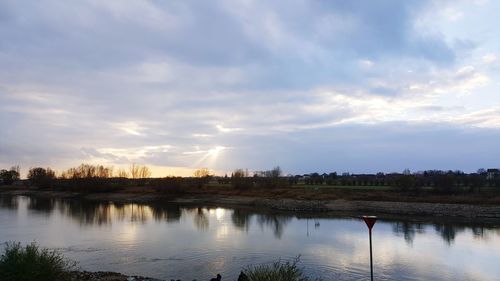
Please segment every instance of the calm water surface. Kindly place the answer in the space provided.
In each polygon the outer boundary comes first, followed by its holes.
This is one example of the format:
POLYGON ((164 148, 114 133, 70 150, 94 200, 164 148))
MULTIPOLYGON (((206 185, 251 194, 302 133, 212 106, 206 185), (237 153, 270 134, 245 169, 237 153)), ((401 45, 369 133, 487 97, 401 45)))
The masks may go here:
MULTIPOLYGON (((312 276, 321 277, 325 280, 368 280, 368 239, 366 226, 357 218, 298 218, 292 215, 279 214, 243 209, 181 207, 177 205, 154 205, 99 203, 20 197, 0 197, 0 242, 19 241, 25 243, 35 241, 43 246, 58 249, 68 257, 77 261, 83 269, 95 271, 102 270, 149 276, 169 280, 173 278, 206 280, 218 273, 222 274, 224 280, 235 280, 241 268, 251 264, 267 263, 279 259, 289 259, 301 255, 300 265, 312 276)), ((374 260, 375 276, 377 280, 500 280, 500 224, 468 224, 433 222, 419 223, 407 221, 379 220, 374 229, 374 260)))

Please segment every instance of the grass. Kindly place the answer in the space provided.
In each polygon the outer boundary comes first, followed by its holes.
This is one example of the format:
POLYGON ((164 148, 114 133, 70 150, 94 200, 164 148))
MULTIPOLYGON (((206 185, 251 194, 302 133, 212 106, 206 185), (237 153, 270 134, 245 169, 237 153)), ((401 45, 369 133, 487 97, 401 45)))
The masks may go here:
POLYGON ((263 265, 253 266, 246 268, 243 272, 245 276, 240 277, 239 281, 308 281, 313 280, 304 275, 303 270, 297 266, 299 260, 299 256, 293 260, 284 262, 280 261, 275 262, 271 264, 263 265))
POLYGON ((34 280, 55 281, 67 281, 72 280, 70 271, 76 268, 76 263, 68 260, 64 256, 58 252, 46 249, 42 249, 34 242, 23 247, 20 243, 5 243, 5 248, 0 258, 0 281, 30 281, 34 280))

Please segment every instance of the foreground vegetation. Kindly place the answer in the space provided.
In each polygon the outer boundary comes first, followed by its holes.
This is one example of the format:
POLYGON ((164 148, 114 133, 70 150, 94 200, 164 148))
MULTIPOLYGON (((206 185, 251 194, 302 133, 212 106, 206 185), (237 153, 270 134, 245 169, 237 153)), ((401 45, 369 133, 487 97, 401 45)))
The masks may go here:
MULTIPOLYGON (((304 274, 302 269, 298 267, 299 258, 294 259, 296 260, 281 262, 283 261, 278 261, 271 264, 267 264, 255 266, 251 266, 245 269, 240 276, 239 281, 307 281, 312 280, 304 274)), ((321 280, 319 279, 313 279, 316 280, 321 280)))
POLYGON ((0 258, 0 280, 5 281, 21 281, 44 280, 50 281, 53 280, 68 281, 73 280, 71 271, 75 269, 75 263, 70 261, 63 257, 60 253, 46 249, 40 249, 34 242, 23 247, 20 243, 7 243, 3 252, 0 258))
MULTIPOLYGON (((41 248, 34 242, 23 247, 20 243, 7 243, 0 258, 0 281, 30 281, 34 280, 53 281, 76 281, 87 280, 90 274, 93 281, 101 280, 99 276, 88 272, 75 271, 76 267, 76 263, 66 259, 63 255, 55 251, 41 248)), ((306 281, 313 280, 305 276, 302 269, 298 267, 299 257, 291 261, 278 261, 271 264, 267 264, 255 266, 250 266, 242 270, 240 275, 237 281, 306 281)), ((108 281, 110 277, 114 277, 116 281, 120 279, 129 280, 124 275, 107 272, 103 274, 102 279, 108 281)))

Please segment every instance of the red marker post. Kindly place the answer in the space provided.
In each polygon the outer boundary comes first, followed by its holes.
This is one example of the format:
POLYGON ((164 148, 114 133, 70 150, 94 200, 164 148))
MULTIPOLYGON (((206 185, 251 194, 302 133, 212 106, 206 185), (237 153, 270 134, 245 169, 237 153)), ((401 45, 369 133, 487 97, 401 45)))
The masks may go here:
POLYGON ((371 277, 371 281, 373 281, 373 268, 372 249, 372 229, 375 223, 376 223, 377 217, 375 216, 364 216, 362 217, 367 226, 369 230, 369 237, 370 255, 370 267, 371 277))

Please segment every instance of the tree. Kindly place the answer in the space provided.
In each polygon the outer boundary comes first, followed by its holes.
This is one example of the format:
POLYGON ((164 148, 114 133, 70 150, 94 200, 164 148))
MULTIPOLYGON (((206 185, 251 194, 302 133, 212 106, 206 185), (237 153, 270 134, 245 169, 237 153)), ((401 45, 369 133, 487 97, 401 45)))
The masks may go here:
POLYGON ((9 169, 11 170, 6 170, 4 169, 0 170, 0 179, 1 179, 3 184, 8 185, 10 185, 16 181, 20 179, 20 171, 19 166, 14 166, 9 169))
POLYGON ((142 179, 151 177, 151 170, 146 166, 141 166, 134 163, 130 166, 130 175, 132 178, 133 179, 142 179))
POLYGON ((130 166, 129 171, 130 169, 130 174, 132 178, 132 179, 136 179, 139 178, 139 166, 134 163, 130 166))
POLYGON ((249 174, 248 170, 238 169, 237 169, 232 173, 231 178, 231 183, 234 188, 241 189, 250 189, 253 185, 253 180, 250 176, 249 178, 249 174))
POLYGON ((441 174, 443 175, 438 175, 435 180, 435 187, 436 191, 445 194, 449 194, 454 193, 458 190, 457 189, 455 185, 455 180, 453 175, 451 174, 441 174))
POLYGON ((199 169, 194 172, 195 182, 198 188, 201 188, 207 184, 208 184, 212 177, 208 168, 203 168, 199 169))
POLYGON ((258 186, 261 187, 268 188, 285 187, 289 185, 288 179, 281 177, 282 173, 281 167, 277 166, 272 169, 272 170, 257 172, 254 175, 255 180, 258 186))
POLYGON ((270 172, 270 176, 269 177, 277 178, 281 176, 282 176, 282 171, 280 167, 278 166, 274 167, 270 172))
POLYGON ((139 177, 144 179, 145 178, 150 178, 152 174, 152 173, 148 167, 147 166, 143 166, 139 168, 139 177))
POLYGON ((124 169, 118 169, 117 172, 117 177, 122 178, 128 178, 129 176, 128 172, 124 169))
POLYGON ((28 176, 27 176, 30 181, 32 185, 35 185, 42 188, 47 188, 52 186, 52 182, 56 177, 55 173, 52 169, 48 168, 47 169, 39 167, 35 167, 37 168, 31 168, 28 173, 28 176))
POLYGON ((101 165, 82 164, 75 168, 71 168, 66 171, 62 172, 61 178, 68 179, 79 179, 100 178, 109 178, 112 176, 113 168, 111 167, 105 167, 101 165))
POLYGON ((416 181, 415 176, 414 176, 410 174, 404 174, 399 176, 395 179, 394 183, 397 188, 403 191, 406 191, 414 189, 416 186, 416 181))
POLYGON ((210 175, 210 170, 207 168, 203 168, 196 170, 194 173, 194 177, 200 178, 205 177, 209 177, 210 175))

